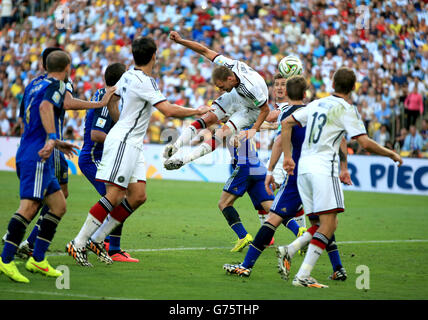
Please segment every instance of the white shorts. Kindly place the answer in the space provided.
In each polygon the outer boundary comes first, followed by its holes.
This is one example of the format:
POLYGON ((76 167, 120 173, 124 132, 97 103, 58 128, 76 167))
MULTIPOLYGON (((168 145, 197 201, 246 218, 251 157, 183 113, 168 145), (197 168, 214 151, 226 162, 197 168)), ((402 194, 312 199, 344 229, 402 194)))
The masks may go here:
POLYGON ((286 178, 287 174, 285 170, 283 168, 283 153, 275 166, 272 174, 276 184, 281 185, 282 185, 286 178))
POLYGON ((234 90, 233 91, 225 93, 215 100, 212 106, 214 107, 213 113, 217 116, 218 120, 222 120, 226 118, 230 119, 225 123, 232 131, 233 134, 237 133, 243 129, 252 126, 256 121, 260 113, 260 108, 249 108, 248 102, 244 99, 234 90))
POLYGON ((97 169, 96 180, 99 181, 112 184, 124 189, 126 189, 130 183, 145 182, 146 180, 146 173, 145 162, 142 150, 134 146, 118 140, 110 139, 107 137, 104 144, 102 159, 97 169))
POLYGON ((305 213, 308 214, 317 214, 315 215, 337 212, 343 212, 345 208, 344 203, 344 198, 341 183, 338 177, 333 177, 328 175, 305 173, 307 174, 299 174, 297 180, 299 193, 303 204, 305 213))

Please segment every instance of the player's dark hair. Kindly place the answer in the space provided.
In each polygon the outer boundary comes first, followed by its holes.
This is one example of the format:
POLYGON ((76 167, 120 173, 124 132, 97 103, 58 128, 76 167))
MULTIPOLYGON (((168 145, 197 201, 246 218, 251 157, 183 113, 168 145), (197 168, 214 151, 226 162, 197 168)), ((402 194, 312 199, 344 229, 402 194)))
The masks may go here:
POLYGON ((126 70, 126 66, 124 64, 120 63, 114 63, 112 64, 111 64, 106 68, 104 76, 106 85, 111 87, 115 85, 119 80, 123 74, 126 70))
POLYGON ((212 81, 214 82, 218 80, 222 81, 226 81, 229 76, 233 76, 233 72, 228 67, 224 66, 218 66, 216 67, 215 67, 212 73, 212 81))
POLYGON ((69 56, 66 52, 62 51, 55 51, 50 53, 47 57, 47 70, 49 73, 54 72, 63 72, 67 66, 71 63, 71 60, 69 56))
POLYGON ((42 58, 42 63, 43 69, 47 71, 47 58, 49 54, 55 51, 62 51, 64 50, 58 47, 49 47, 44 50, 43 49, 42 58))
POLYGON ((286 78, 279 73, 276 73, 274 76, 274 81, 280 79, 284 79, 286 78))
POLYGON ((148 64, 151 60, 153 56, 153 55, 157 50, 157 46, 155 42, 152 38, 148 37, 142 37, 135 39, 132 43, 132 52, 135 64, 138 66, 144 66, 148 64))
POLYGON ((356 81, 356 76, 353 70, 349 68, 345 67, 340 67, 335 73, 333 77, 333 83, 334 89, 336 93, 349 94, 354 88, 356 81))
POLYGON ((286 86, 287 96, 288 96, 290 100, 298 101, 299 100, 303 100, 306 91, 308 86, 307 82, 303 76, 299 75, 295 76, 293 76, 287 80, 286 86))

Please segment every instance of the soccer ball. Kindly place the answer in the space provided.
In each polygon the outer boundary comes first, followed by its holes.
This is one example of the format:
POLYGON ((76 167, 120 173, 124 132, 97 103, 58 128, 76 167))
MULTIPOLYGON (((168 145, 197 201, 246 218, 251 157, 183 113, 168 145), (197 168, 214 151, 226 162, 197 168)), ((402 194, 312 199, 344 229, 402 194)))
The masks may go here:
POLYGON ((303 66, 301 61, 298 57, 291 55, 284 57, 279 63, 278 68, 280 73, 283 77, 287 79, 295 75, 299 75, 302 74, 303 70, 303 66))

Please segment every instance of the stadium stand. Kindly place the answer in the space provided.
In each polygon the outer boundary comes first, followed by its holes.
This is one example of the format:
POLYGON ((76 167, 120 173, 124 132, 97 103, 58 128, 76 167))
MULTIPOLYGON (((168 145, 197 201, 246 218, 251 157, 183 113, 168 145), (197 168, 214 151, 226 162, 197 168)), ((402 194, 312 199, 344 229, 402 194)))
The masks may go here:
MULTIPOLYGON (((219 93, 210 85, 211 63, 167 39, 170 30, 178 31, 186 38, 201 42, 233 58, 244 60, 262 74, 269 86, 272 82, 279 60, 287 54, 297 54, 304 63, 304 74, 310 86, 307 95, 308 101, 328 95, 331 90, 332 74, 335 69, 343 65, 354 68, 358 81, 353 100, 365 122, 370 136, 385 140, 385 144, 408 156, 428 157, 428 141, 426 133, 428 78, 428 1, 364 1, 360 0, 348 1, 327 0, 315 1, 281 1, 277 0, 229 1, 126 0, 48 1, 22 1, 1 0, 0 67, 0 135, 20 135, 17 124, 17 111, 25 87, 38 72, 38 58, 45 47, 60 46, 71 54, 73 67, 71 76, 77 97, 88 100, 103 83, 102 75, 109 62, 121 62, 129 66, 132 60, 130 45, 132 39, 141 35, 151 35, 160 47, 156 72, 160 75, 159 87, 171 102, 193 108, 210 103, 219 93), (415 125, 416 134, 423 138, 422 149, 417 152, 402 150, 410 125, 415 125)), ((184 123, 177 120, 171 121, 155 111, 146 141, 160 144, 160 133, 164 128, 175 126, 179 131, 184 123)), ((66 136, 72 139, 81 139, 84 113, 69 113, 66 136)), ((355 153, 365 153, 354 146, 350 141, 350 150, 355 153)))

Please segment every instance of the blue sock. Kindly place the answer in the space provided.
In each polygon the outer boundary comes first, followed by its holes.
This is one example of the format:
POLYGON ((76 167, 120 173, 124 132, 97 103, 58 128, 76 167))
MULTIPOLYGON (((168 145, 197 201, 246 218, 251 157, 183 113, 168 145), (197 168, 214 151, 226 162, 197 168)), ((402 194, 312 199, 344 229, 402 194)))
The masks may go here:
POLYGON ((288 221, 286 218, 282 223, 283 225, 293 232, 296 237, 299 231, 299 226, 296 221, 292 218, 288 218, 288 221))
POLYGON ((8 232, 6 240, 1 256, 3 263, 9 263, 14 260, 14 256, 25 234, 25 231, 27 227, 29 222, 21 215, 16 212, 12 217, 8 225, 8 232))
POLYGON ((247 232, 244 227, 235 208, 233 206, 229 206, 229 207, 224 208, 222 212, 232 230, 236 233, 239 238, 240 239, 244 238, 247 234, 247 232))
POLYGON ((326 248, 329 258, 333 268, 333 271, 337 271, 338 269, 342 268, 342 265, 339 253, 337 246, 335 242, 335 236, 333 235, 330 240, 326 248))
POLYGON ((246 255, 242 265, 245 268, 252 268, 261 254, 263 252, 258 249, 252 244, 250 244, 246 255))
POLYGON ((254 240, 250 245, 244 260, 242 264, 244 268, 252 268, 263 251, 269 244, 276 230, 274 226, 268 222, 265 222, 258 232, 254 240))
POLYGON ((60 218, 53 214, 49 212, 45 214, 45 215, 41 223, 39 233, 36 239, 33 254, 33 258, 38 262, 39 262, 45 259, 45 255, 48 248, 53 238, 56 231, 57 226, 60 222, 60 218))
POLYGON ((231 226, 232 230, 236 233, 239 238, 239 239, 243 239, 248 233, 244 227, 242 223, 243 222, 238 222, 231 226))
POLYGON ((49 210, 49 209, 47 205, 44 205, 41 210, 40 213, 40 215, 35 225, 27 239, 28 242, 30 247, 33 248, 38 234, 39 233, 40 225, 42 221, 44 216, 49 210))
POLYGON ((110 233, 109 238, 110 248, 109 246, 109 251, 119 251, 121 250, 120 246, 123 223, 122 223, 119 225, 110 233))
POLYGON ((114 236, 110 235, 109 247, 109 251, 120 251, 120 243, 121 237, 119 236, 114 236))

